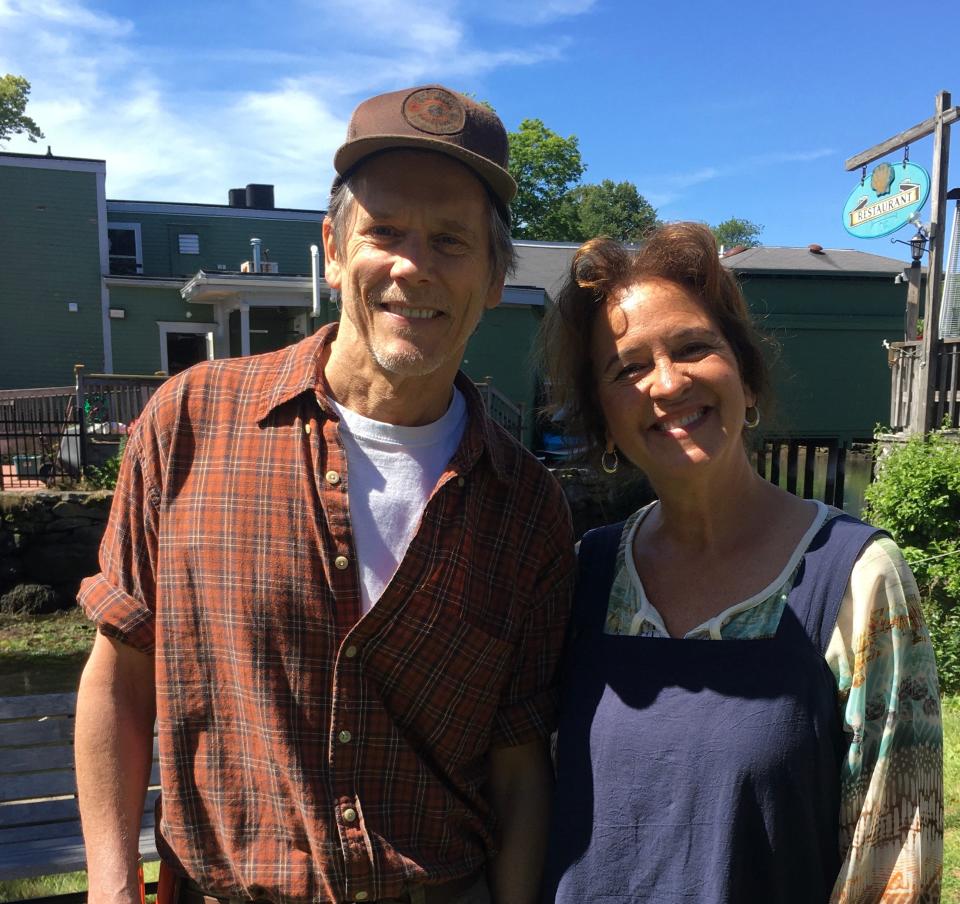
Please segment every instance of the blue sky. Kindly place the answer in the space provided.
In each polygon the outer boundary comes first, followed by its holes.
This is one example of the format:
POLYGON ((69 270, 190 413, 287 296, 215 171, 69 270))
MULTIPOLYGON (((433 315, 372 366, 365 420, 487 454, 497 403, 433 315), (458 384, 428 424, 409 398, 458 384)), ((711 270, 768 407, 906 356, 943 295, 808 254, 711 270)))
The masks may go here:
MULTIPOLYGON (((843 203, 859 178, 843 170, 844 159, 932 115, 937 90, 951 90, 960 104, 960 4, 953 0, 922 6, 889 0, 788 3, 742 0, 737 4, 595 0, 280 0, 172 0, 150 4, 103 0, 0 0, 0 71, 25 75, 34 85, 29 110, 48 136, 40 146, 13 138, 4 150, 38 152, 107 159, 107 197, 225 203, 228 189, 251 182, 273 182, 278 206, 322 208, 332 176, 331 160, 355 103, 373 92, 438 81, 491 102, 511 130, 525 117, 537 117, 562 135, 578 135, 588 181, 632 180, 664 218, 715 222, 738 215, 763 225, 764 244, 841 246, 905 259, 905 246, 850 237, 839 222, 843 203)), ((911 160, 930 169, 933 141, 929 137, 910 147, 911 160)), ((960 129, 956 129, 950 186, 960 185, 960 129)))

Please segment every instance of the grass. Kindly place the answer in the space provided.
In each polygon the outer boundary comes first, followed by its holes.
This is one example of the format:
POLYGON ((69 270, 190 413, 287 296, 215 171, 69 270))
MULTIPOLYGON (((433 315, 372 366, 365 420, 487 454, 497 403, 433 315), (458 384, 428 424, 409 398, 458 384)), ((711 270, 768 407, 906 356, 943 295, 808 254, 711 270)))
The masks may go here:
POLYGON ((95 631, 92 625, 78 608, 48 615, 28 617, 20 615, 0 614, 0 696, 64 692, 76 689, 81 671, 92 645, 95 631))
MULTIPOLYGON (((7 902, 37 897, 42 897, 87 891, 87 878, 85 870, 58 875, 0 882, 0 904, 7 902)), ((146 883, 156 882, 159 870, 159 862, 144 863, 144 879, 146 883)), ((147 896, 148 903, 155 896, 147 896)))
MULTIPOLYGON (((46 616, 26 617, 0 614, 0 696, 70 691, 76 688, 81 670, 93 641, 94 629, 78 609, 46 616)), ((960 695, 943 699, 945 822, 943 904, 960 904, 960 695)), ((17 899, 81 891, 87 887, 84 871, 57 876, 0 882, 0 904, 17 899)), ((156 881, 157 864, 145 864, 146 882, 156 881)))
POLYGON ((942 901, 946 904, 960 904, 960 695, 943 699, 944 741, 945 835, 944 840, 944 877, 942 901))

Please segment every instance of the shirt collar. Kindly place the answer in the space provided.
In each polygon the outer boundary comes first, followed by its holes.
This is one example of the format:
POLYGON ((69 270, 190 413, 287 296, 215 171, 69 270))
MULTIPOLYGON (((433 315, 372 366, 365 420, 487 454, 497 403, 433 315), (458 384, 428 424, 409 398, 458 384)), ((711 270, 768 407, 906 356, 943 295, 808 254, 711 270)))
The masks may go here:
MULTIPOLYGON (((285 350, 277 365, 273 384, 254 408, 257 423, 262 422, 277 407, 308 391, 312 393, 320 406, 329 417, 332 413, 326 403, 329 389, 324 376, 322 363, 328 346, 336 336, 338 323, 331 323, 320 328, 316 333, 285 350)), ((498 428, 487 413, 476 385, 460 370, 455 377, 455 384, 463 395, 467 406, 468 422, 463 438, 451 462, 452 469, 459 472, 470 470, 476 463, 482 453, 486 451, 496 476, 502 480, 507 480, 508 472, 503 449, 503 437, 498 435, 498 428)))

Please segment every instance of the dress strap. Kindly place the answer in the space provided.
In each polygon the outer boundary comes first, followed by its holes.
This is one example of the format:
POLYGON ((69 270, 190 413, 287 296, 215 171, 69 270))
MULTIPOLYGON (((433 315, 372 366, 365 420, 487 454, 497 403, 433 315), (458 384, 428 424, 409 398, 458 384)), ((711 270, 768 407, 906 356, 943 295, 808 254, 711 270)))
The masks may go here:
MULTIPOLYGON (((855 562, 868 542, 874 537, 885 533, 847 514, 840 514, 827 520, 814 537, 802 558, 788 601, 788 606, 811 641, 821 654, 825 654, 834 630, 839 611, 855 562)), ((781 618, 779 633, 783 631, 790 619, 781 618)))
POLYGON ((605 622, 607 605, 614 578, 618 552, 625 521, 600 527, 587 532, 580 541, 578 560, 578 578, 571 622, 580 630, 588 629, 601 630, 605 622))

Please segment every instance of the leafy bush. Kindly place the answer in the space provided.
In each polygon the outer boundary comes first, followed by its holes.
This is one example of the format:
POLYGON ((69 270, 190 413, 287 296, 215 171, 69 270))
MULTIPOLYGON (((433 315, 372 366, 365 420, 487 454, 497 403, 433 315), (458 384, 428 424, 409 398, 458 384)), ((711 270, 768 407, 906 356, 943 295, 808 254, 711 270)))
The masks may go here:
POLYGON ((960 526, 960 443, 950 441, 934 431, 926 437, 913 437, 904 445, 887 450, 876 450, 880 459, 876 478, 866 492, 866 517, 873 524, 888 530, 901 547, 917 579, 924 611, 936 653, 942 691, 949 693, 960 691, 960 526))
POLYGON ((127 443, 127 436, 123 436, 120 441, 117 454, 106 460, 101 467, 89 465, 84 471, 82 481, 82 487, 89 489, 115 489, 122 459, 127 443))

